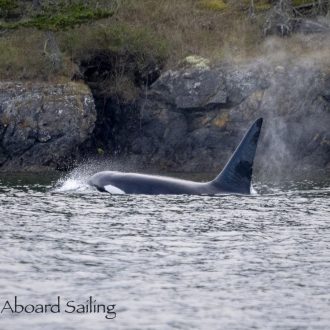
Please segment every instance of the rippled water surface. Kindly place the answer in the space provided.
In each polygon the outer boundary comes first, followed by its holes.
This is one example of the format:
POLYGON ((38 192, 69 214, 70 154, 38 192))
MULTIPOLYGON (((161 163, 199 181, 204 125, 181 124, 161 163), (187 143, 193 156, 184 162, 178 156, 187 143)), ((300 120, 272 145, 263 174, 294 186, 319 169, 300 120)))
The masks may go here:
POLYGON ((7 310, 0 314, 0 329, 7 329, 330 329, 330 180, 294 182, 275 185, 256 183, 257 196, 137 196, 103 194, 86 187, 82 179, 67 178, 58 182, 58 178, 39 176, 14 177, 1 175, 0 180, 1 225, 0 231, 0 309, 7 300, 13 304, 15 295, 21 304, 55 304, 60 295, 61 313, 28 313, 14 314, 7 310), (77 304, 85 304, 91 295, 96 303, 115 304, 116 319, 106 319, 103 313, 64 313, 65 304, 72 299, 77 304))

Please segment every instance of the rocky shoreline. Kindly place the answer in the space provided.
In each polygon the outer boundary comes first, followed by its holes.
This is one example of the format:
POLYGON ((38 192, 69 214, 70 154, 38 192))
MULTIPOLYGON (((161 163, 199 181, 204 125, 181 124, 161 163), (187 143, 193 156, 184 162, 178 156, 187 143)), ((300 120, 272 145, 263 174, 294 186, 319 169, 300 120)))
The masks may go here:
POLYGON ((265 171, 301 171, 330 168, 330 70, 325 70, 310 62, 303 62, 293 65, 270 65, 261 60, 238 65, 229 64, 209 65, 208 61, 200 58, 190 58, 177 70, 166 71, 148 88, 142 92, 137 101, 129 104, 113 99, 100 99, 86 84, 73 82, 65 84, 0 82, 0 171, 25 171, 66 169, 87 156, 113 159, 120 158, 143 167, 180 171, 218 171, 228 159, 250 123, 262 115, 265 119, 258 155, 257 166, 265 171))
POLYGON ((44 83, 0 82, 0 171, 39 171, 65 169, 72 160, 77 158, 79 147, 92 133, 95 125, 96 112, 92 95, 88 87, 81 83, 53 84, 44 83))

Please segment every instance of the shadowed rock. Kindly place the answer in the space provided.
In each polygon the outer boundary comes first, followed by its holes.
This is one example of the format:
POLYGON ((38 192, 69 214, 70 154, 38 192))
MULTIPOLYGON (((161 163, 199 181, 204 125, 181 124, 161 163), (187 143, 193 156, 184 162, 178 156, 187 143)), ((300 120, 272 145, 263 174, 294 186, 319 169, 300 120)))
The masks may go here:
POLYGON ((166 72, 153 84, 146 97, 140 99, 139 111, 134 122, 120 122, 116 129, 117 139, 119 143, 119 150, 126 150, 120 154, 140 164, 166 169, 190 171, 217 171, 225 159, 229 157, 248 123, 254 119, 261 116, 265 118, 265 133, 263 133, 258 164, 270 171, 284 169, 288 171, 307 167, 324 168, 330 161, 330 139, 328 127, 330 127, 329 76, 317 67, 306 63, 294 66, 281 66, 252 63, 238 66, 230 65, 222 65, 207 69, 189 68, 166 72), (215 95, 224 95, 217 102, 213 101, 215 95))

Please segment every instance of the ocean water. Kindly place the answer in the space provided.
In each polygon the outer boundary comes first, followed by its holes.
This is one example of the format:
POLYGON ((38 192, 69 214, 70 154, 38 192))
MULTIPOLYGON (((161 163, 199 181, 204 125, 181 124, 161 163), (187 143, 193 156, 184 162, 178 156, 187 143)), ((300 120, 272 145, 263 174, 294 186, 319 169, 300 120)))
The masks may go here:
POLYGON ((39 175, 13 176, 1 175, 0 181, 0 329, 281 329, 330 329, 330 179, 326 177, 310 180, 289 181, 280 183, 258 182, 254 184, 256 193, 250 196, 175 196, 111 195, 98 192, 86 185, 86 175, 76 173, 62 177, 39 175), (26 307, 28 312, 14 313, 8 307, 14 308, 16 296, 17 304, 26 307), (45 304, 53 305, 53 312, 41 310, 45 304), (38 313, 28 311, 41 305, 38 313), (90 298, 92 302, 92 311, 88 310, 90 298))

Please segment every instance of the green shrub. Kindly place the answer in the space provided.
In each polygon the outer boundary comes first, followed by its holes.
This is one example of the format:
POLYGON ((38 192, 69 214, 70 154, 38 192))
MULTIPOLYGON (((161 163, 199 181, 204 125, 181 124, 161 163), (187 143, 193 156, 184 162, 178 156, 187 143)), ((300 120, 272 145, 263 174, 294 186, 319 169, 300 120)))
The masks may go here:
POLYGON ((42 30, 49 30, 53 31, 64 30, 75 27, 77 25, 83 24, 88 22, 97 20, 108 17, 113 15, 113 11, 99 8, 95 9, 80 4, 76 5, 65 6, 57 11, 53 12, 51 7, 47 10, 30 17, 26 19, 14 22, 6 23, 1 23, 0 28, 5 29, 16 29, 21 27, 36 28, 42 30))

